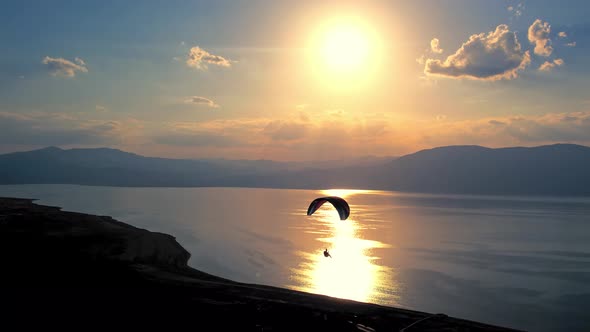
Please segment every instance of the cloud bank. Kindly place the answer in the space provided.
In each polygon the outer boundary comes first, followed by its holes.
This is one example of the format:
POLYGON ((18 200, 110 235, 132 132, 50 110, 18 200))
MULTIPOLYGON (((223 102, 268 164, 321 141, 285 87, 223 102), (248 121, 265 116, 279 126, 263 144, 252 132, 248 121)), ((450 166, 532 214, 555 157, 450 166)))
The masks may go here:
POLYGON ((518 77, 518 73, 526 68, 530 61, 530 55, 528 51, 524 52, 519 42, 515 33, 510 31, 507 25, 499 25, 495 30, 488 33, 474 34, 453 54, 448 57, 443 61, 436 59, 428 59, 425 64, 424 72, 428 75, 433 75, 459 79, 464 78, 479 80, 489 80, 512 79, 518 77))
POLYGON ((45 146, 50 145, 83 145, 112 144, 116 143, 122 132, 121 123, 117 121, 97 120, 81 120, 66 114, 54 113, 38 113, 20 114, 16 113, 0 112, 0 142, 4 144, 45 146))
POLYGON ((53 58, 46 56, 42 61, 43 64, 46 65, 50 72, 54 76, 59 76, 67 78, 72 78, 76 76, 77 72, 87 73, 88 71, 86 64, 82 59, 76 57, 73 63, 72 62, 63 58, 53 58))

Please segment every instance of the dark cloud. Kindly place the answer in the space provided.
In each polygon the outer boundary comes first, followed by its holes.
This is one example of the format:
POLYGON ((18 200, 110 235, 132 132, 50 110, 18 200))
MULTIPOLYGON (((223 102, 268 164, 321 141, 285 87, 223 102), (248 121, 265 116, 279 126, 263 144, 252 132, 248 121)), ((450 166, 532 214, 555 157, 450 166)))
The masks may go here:
POLYGON ((515 33, 510 31, 507 25, 499 25, 495 30, 488 33, 482 33, 473 35, 454 54, 449 56, 445 61, 434 59, 427 59, 425 66, 425 73, 427 74, 459 79, 464 78, 480 80, 489 80, 512 79, 518 77, 518 72, 524 69, 530 62, 530 55, 528 51, 524 53, 515 33))
POLYGON ((83 60, 79 58, 75 58, 74 62, 72 62, 63 58, 53 58, 46 56, 41 62, 46 65, 50 72, 54 76, 59 76, 69 78, 75 77, 76 73, 79 72, 87 73, 88 71, 86 64, 83 60))
POLYGON ((200 69, 206 69, 208 65, 214 65, 224 67, 231 67, 232 61, 223 57, 218 55, 214 55, 206 51, 198 46, 195 46, 190 49, 186 63, 190 67, 200 69))

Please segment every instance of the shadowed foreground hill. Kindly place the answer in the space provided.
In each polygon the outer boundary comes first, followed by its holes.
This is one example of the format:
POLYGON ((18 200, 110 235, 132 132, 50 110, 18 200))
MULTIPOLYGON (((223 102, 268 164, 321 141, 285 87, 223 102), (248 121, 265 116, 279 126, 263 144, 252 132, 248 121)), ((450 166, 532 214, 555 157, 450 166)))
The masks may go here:
POLYGON ((136 228, 106 217, 61 211, 59 208, 35 205, 31 200, 0 198, 0 259, 2 266, 0 285, 3 326, 27 330, 32 327, 65 330, 82 330, 163 329, 167 331, 184 330, 295 331, 397 331, 427 317, 407 331, 506 331, 510 330, 455 318, 344 300, 267 286, 239 283, 213 276, 188 267, 189 253, 180 246, 172 236, 136 228))

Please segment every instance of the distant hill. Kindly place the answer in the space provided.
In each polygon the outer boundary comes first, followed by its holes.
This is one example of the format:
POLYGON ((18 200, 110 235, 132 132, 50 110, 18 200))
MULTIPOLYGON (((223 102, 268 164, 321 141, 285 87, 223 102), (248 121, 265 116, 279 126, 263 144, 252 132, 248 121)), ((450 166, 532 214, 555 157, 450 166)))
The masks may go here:
POLYGON ((116 186, 154 186, 187 187, 210 186, 258 186, 247 179, 265 176, 272 176, 278 184, 283 175, 311 168, 322 170, 354 166, 382 164, 392 158, 369 157, 356 159, 313 162, 278 162, 267 160, 226 160, 222 159, 206 160, 174 159, 147 157, 114 149, 104 148, 82 149, 70 149, 66 150, 55 147, 49 147, 25 152, 18 152, 0 155, 0 184, 34 184, 53 183, 116 186))
POLYGON ((404 191, 438 193, 500 194, 521 195, 590 195, 590 147, 568 144, 557 144, 528 148, 521 147, 493 149, 476 146, 452 146, 420 151, 416 153, 404 156, 390 163, 379 173, 385 183, 382 187, 404 191))
POLYGON ((315 189, 324 188, 351 188, 374 189, 427 193, 524 195, 590 196, 590 147, 568 144, 557 144, 529 148, 519 147, 494 149, 477 146, 450 146, 424 150, 397 158, 365 158, 345 161, 288 163, 265 160, 189 160, 146 157, 113 149, 76 149, 64 150, 53 147, 32 151, 0 155, 0 184, 49 183, 119 186, 170 186, 174 187, 213 186, 288 188, 315 189))

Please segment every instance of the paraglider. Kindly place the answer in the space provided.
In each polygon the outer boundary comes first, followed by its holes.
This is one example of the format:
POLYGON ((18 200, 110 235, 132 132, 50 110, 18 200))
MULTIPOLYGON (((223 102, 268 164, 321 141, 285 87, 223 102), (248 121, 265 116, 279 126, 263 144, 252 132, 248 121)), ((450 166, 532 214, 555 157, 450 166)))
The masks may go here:
POLYGON ((350 214, 350 208, 347 202, 343 199, 339 197, 335 196, 329 196, 327 197, 321 197, 316 199, 312 201, 308 208, 307 213, 308 216, 311 215, 321 207, 324 203, 329 202, 335 207, 339 214, 341 220, 346 220, 350 214))
POLYGON ((329 257, 332 258, 332 257, 328 251, 327 248, 326 248, 323 253, 325 258, 329 257))

